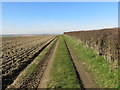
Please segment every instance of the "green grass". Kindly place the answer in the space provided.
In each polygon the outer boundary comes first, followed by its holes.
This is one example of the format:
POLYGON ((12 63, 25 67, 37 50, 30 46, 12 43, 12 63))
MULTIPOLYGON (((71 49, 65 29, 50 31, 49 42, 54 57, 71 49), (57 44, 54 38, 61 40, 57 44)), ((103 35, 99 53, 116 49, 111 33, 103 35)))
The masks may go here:
POLYGON ((77 79, 76 73, 74 69, 73 62, 72 64, 71 58, 67 49, 66 45, 64 41, 63 36, 60 36, 59 39, 59 41, 57 49, 55 54, 53 66, 50 73, 50 81, 49 79, 47 87, 50 88, 80 88, 79 83, 77 79))
POLYGON ((85 65, 85 66, 87 69, 86 71, 90 73, 91 73, 92 77, 93 76, 96 83, 96 87, 101 88, 117 88, 118 86, 118 71, 117 67, 115 70, 115 68, 111 68, 111 63, 107 62, 109 61, 107 60, 101 56, 97 55, 97 53, 93 50, 89 48, 84 47, 84 45, 78 41, 73 38, 69 37, 71 36, 64 35, 64 37, 69 45, 71 45, 71 46, 78 57, 85 65))

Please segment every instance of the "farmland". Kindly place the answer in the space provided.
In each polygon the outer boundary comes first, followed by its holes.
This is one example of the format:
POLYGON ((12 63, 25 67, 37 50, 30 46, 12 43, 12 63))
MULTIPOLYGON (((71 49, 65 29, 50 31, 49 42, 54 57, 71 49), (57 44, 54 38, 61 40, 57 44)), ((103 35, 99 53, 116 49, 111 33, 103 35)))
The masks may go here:
POLYGON ((41 36, 33 36, 3 37, 2 40, 2 87, 3 89, 14 88, 82 88, 80 89, 89 88, 118 88, 118 63, 117 65, 118 59, 118 36, 117 29, 111 29, 113 30, 108 29, 108 30, 89 31, 73 32, 65 32, 64 35, 53 35, 47 36, 49 35, 41 36), (100 34, 99 36, 97 35, 100 34))
POLYGON ((33 61, 36 56, 37 58, 37 56, 47 45, 48 44, 55 38, 52 36, 44 36, 36 37, 38 36, 34 36, 32 37, 14 37, 6 38, 8 37, 3 38, 2 43, 3 48, 2 49, 3 54, 2 55, 3 60, 2 65, 3 71, 2 69, 2 73, 3 77, 2 75, 3 82, 5 86, 2 87, 5 87, 11 83, 12 83, 12 82, 20 72, 21 71, 29 64, 33 61))

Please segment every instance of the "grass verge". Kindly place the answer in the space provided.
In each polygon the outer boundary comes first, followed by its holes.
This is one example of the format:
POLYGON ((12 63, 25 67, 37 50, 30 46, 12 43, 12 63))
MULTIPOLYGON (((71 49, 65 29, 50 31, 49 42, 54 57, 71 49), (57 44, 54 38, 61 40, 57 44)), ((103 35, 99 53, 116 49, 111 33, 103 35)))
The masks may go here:
POLYGON ((101 56, 97 55, 97 53, 93 50, 89 48, 84 47, 84 45, 78 41, 71 37, 66 35, 64 35, 64 37, 67 42, 73 49, 75 53, 78 57, 84 64, 87 69, 85 70, 90 73, 91 73, 92 77, 93 76, 96 83, 97 88, 118 88, 118 69, 116 68, 112 69, 114 68, 111 68, 111 64, 104 58, 101 56))
POLYGON ((48 82, 47 87, 50 88, 80 88, 79 83, 77 79, 76 73, 72 62, 71 59, 71 58, 66 45, 64 41, 63 36, 60 36, 59 39, 58 47, 55 54, 53 66, 50 73, 50 80, 48 82))

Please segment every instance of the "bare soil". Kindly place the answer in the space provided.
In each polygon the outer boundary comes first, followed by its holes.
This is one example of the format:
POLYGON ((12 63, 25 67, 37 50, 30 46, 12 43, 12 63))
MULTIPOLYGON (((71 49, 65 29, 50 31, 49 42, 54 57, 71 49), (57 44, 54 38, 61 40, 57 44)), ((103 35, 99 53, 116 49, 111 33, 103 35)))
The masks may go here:
POLYGON ((13 83, 13 82, 21 72, 22 71, 39 55, 43 50, 43 49, 47 47, 52 40, 54 38, 51 36, 33 36, 29 37, 4 37, 2 41, 3 41, 2 46, 2 74, 2 89, 5 89, 6 88, 13 83))
POLYGON ((21 86, 20 88, 37 88, 42 78, 47 66, 50 59, 53 53, 54 49, 55 46, 57 41, 54 41, 56 42, 52 45, 54 46, 51 46, 50 50, 47 52, 43 59, 40 63, 37 69, 38 71, 33 73, 29 78, 25 80, 25 81, 21 86))
POLYGON ((50 60, 49 61, 45 71, 40 82, 38 86, 38 88, 47 88, 47 82, 49 81, 50 73, 54 60, 54 56, 58 45, 58 40, 57 42, 54 49, 52 53, 50 53, 51 55, 50 56, 52 57, 46 58, 50 60))

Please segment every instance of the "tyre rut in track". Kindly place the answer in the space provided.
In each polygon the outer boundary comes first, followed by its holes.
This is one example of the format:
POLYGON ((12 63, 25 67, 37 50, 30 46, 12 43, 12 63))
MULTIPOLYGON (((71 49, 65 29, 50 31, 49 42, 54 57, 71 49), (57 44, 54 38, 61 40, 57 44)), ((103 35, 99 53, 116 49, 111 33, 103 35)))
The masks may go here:
POLYGON ((54 61, 55 54, 58 46, 59 40, 57 40, 56 44, 52 53, 50 53, 51 55, 51 57, 46 59, 49 59, 49 61, 45 71, 44 72, 44 73, 38 86, 38 90, 41 88, 47 88, 47 84, 50 78, 50 74, 54 61))
POLYGON ((26 79, 23 83, 20 88, 37 88, 40 82, 44 72, 48 64, 49 60, 48 58, 50 58, 52 54, 51 54, 53 51, 57 41, 57 39, 52 46, 50 48, 42 60, 39 64, 37 68, 37 71, 35 72, 31 75, 30 76, 30 77, 26 79))
POLYGON ((77 72, 77 75, 80 77, 81 81, 80 79, 82 87, 87 88, 94 88, 95 87, 95 83, 90 73, 86 72, 86 68, 83 64, 78 58, 69 44, 65 41, 67 46, 70 53, 75 67, 77 72), (83 87, 83 85, 84 85, 84 86, 83 87))
POLYGON ((76 74, 79 84, 79 85, 81 88, 83 90, 85 89, 81 79, 76 67, 74 63, 73 58, 70 51, 68 46, 64 38, 64 41, 68 50, 69 53, 74 67, 76 74))

